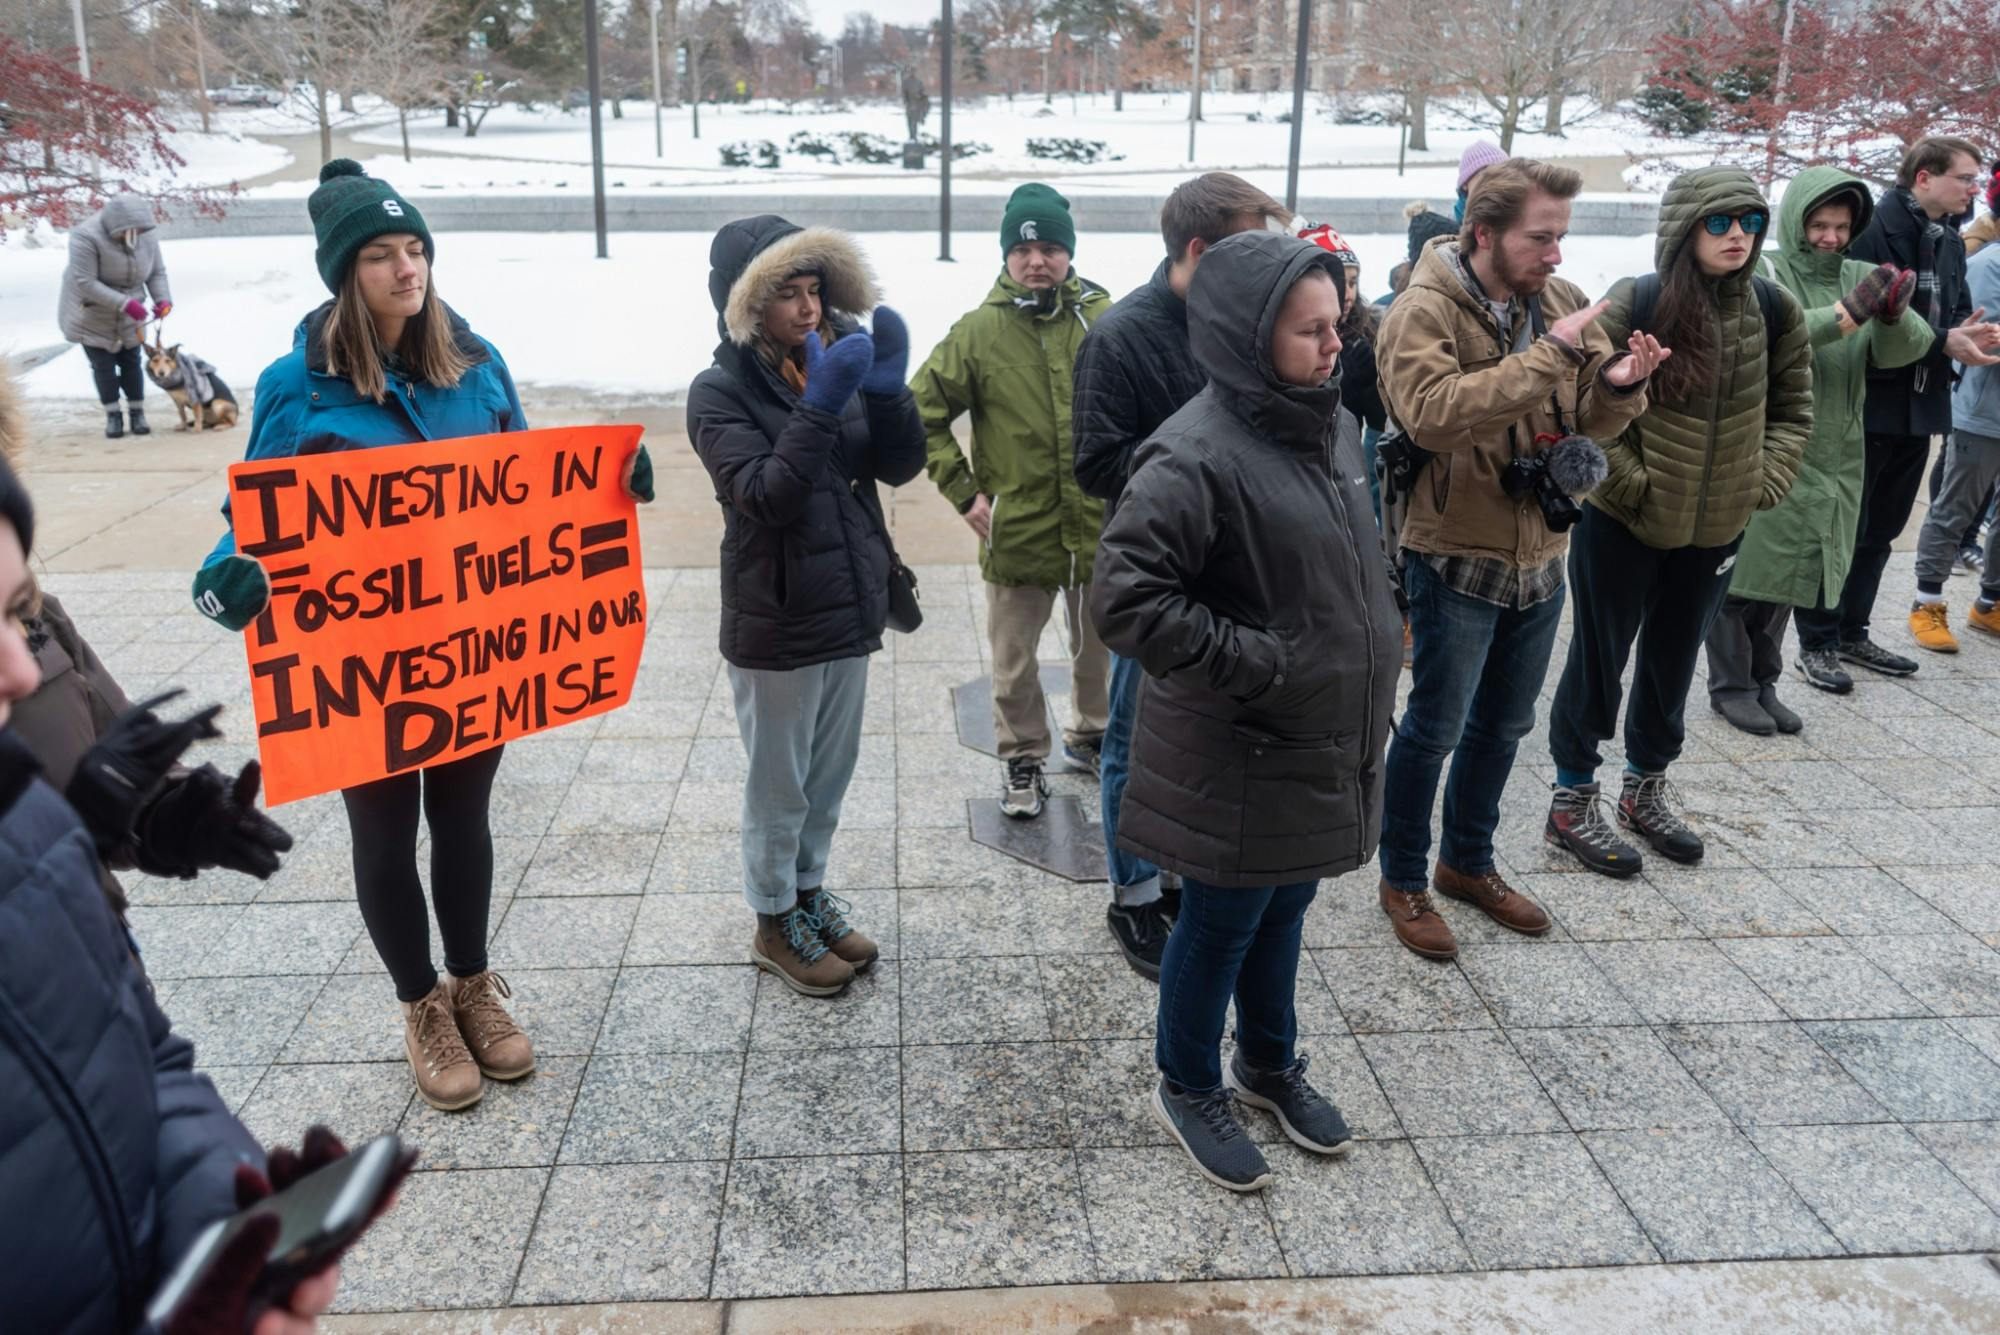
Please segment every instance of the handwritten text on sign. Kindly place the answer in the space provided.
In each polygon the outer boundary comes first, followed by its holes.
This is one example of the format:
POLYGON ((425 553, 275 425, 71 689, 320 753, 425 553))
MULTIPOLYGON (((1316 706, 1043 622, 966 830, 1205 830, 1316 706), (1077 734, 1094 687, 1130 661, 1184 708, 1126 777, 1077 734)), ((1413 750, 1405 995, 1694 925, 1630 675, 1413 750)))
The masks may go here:
POLYGON ((622 468, 642 434, 636 425, 540 430, 236 464, 228 472, 238 552, 261 560, 272 582, 272 603, 245 634, 268 801, 281 803, 450 760, 617 707, 629 699, 644 640, 646 609, 634 506, 622 488, 622 468))

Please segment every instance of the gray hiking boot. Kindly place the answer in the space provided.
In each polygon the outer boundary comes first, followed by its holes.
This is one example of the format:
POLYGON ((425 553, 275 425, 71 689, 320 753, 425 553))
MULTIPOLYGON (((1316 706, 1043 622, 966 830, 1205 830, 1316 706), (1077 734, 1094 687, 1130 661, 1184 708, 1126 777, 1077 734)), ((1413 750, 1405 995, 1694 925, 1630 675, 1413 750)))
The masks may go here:
POLYGON ((1624 777, 1617 818, 1620 824, 1644 837, 1654 849, 1675 862, 1689 864, 1700 861, 1705 851, 1704 841, 1686 823, 1679 811, 1685 804, 1677 789, 1663 773, 1636 774, 1628 771, 1624 777))
POLYGON ((1622 838, 1604 817, 1599 805, 1601 791, 1599 783, 1593 782, 1573 788, 1556 785, 1550 811, 1545 826, 1545 840, 1551 845, 1569 851, 1591 870, 1617 878, 1630 877, 1641 870, 1643 860, 1640 851, 1622 838))
POLYGON ((1304 1078, 1309 1059, 1301 1055, 1290 1067, 1274 1072, 1257 1072, 1247 1066, 1239 1051, 1225 1070, 1225 1083, 1243 1103, 1272 1112, 1288 1138, 1301 1147, 1317 1154, 1334 1155, 1343 1153, 1351 1147, 1352 1135, 1338 1107, 1318 1093, 1304 1078))
POLYGON ((1178 1090, 1162 1076, 1151 1099, 1156 1116, 1206 1179, 1233 1192, 1259 1191, 1273 1180, 1267 1161, 1239 1124, 1232 1106, 1233 1098, 1226 1087, 1202 1096, 1178 1090))

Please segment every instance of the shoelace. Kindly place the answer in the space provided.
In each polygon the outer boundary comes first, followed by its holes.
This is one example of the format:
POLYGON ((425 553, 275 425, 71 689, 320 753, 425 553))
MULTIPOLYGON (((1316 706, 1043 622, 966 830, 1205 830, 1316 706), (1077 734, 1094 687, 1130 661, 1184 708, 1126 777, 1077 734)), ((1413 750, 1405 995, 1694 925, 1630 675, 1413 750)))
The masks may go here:
POLYGON ((819 920, 799 905, 781 918, 781 928, 788 946, 807 964, 815 963, 829 951, 819 934, 819 920))
POLYGON ((1839 659, 1837 653, 1831 650, 1811 650, 1803 653, 1802 660, 1809 671, 1825 674, 1829 674, 1839 671, 1839 659))
POLYGON ((1008 770, 1008 781, 1010 789, 1021 790, 1037 787, 1041 780, 1041 768, 1039 764, 1029 761, 1011 761, 1008 770))
POLYGON ((1307 1106, 1315 1106, 1325 1103, 1324 1098, 1306 1081, 1305 1076, 1310 1059, 1307 1055, 1300 1055, 1291 1066, 1279 1071, 1269 1073, 1284 1084, 1294 1099, 1307 1106))
POLYGON ((482 1049, 521 1032, 512 1017, 500 1003, 500 998, 511 998, 511 989, 501 975, 489 970, 468 980, 458 995, 457 1006, 472 1029, 476 1040, 482 1049))
POLYGON ((1511 888, 1504 880, 1496 868, 1475 879, 1493 896, 1496 903, 1504 900, 1513 893, 1511 888))
POLYGON ((1949 630, 1949 615, 1946 606, 1941 603, 1926 603, 1916 609, 1916 615, 1925 621, 1928 629, 1941 630, 1949 630))
POLYGON ((812 894, 808 902, 812 905, 808 911, 822 934, 833 940, 839 940, 853 933, 854 929, 845 921, 844 914, 851 909, 851 904, 821 889, 812 894))
POLYGON ((1244 1135, 1233 1113, 1234 1096, 1225 1086, 1211 1094, 1190 1099, 1191 1108, 1218 1142, 1230 1142, 1244 1135))
POLYGON ((1572 816, 1569 832, 1594 850, 1606 853, 1614 852, 1623 842, 1604 818, 1596 795, 1582 793, 1573 789, 1560 789, 1558 793, 1558 801, 1572 816))
POLYGON ((1404 894, 1409 911, 1409 918, 1413 921, 1425 915, 1436 912, 1428 891, 1400 892, 1404 894))
POLYGON ((431 1073, 438 1074, 471 1061, 470 1053, 466 1050, 454 1019, 450 1002, 440 990, 420 1005, 415 1013, 417 1043, 431 1073))
POLYGON ((1640 779, 1633 791, 1634 813, 1642 822, 1664 832, 1679 833, 1688 830, 1686 824, 1673 808, 1685 803, 1676 786, 1664 775, 1649 775, 1640 779))

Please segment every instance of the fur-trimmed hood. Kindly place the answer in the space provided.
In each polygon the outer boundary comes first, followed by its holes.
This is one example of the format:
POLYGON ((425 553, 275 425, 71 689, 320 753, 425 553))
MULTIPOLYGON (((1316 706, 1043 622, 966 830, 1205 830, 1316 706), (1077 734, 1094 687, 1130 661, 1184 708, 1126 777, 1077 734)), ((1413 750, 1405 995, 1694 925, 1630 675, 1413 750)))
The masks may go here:
POLYGON ((871 266, 855 241, 845 233, 828 227, 801 227, 773 214, 730 222, 718 232, 711 245, 709 291, 718 312, 719 331, 736 346, 749 346, 757 333, 766 307, 787 278, 806 271, 821 276, 823 305, 829 322, 837 315, 854 319, 880 304, 880 288, 871 266))
POLYGON ((10 366, 0 359, 0 458, 11 464, 18 464, 26 443, 26 418, 16 377, 10 366))

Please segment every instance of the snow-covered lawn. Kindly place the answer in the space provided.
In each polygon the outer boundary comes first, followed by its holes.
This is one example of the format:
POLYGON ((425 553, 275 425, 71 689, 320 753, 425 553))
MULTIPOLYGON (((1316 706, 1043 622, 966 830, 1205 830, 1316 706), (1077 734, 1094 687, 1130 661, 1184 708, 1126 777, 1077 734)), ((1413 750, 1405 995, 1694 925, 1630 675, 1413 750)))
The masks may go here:
MULTIPOLYGON (((519 383, 666 395, 682 390, 709 362, 716 339, 714 314, 705 290, 709 235, 689 233, 614 234, 611 261, 596 261, 589 234, 463 233, 440 238, 437 278, 440 293, 501 349, 519 383)), ((165 336, 212 361, 229 384, 247 391, 263 367, 287 350, 298 318, 326 298, 313 266, 310 236, 172 241, 164 248, 177 302, 165 336)), ((881 274, 888 301, 907 317, 916 361, 988 291, 1001 264, 995 235, 981 231, 954 235, 955 264, 937 262, 935 233, 868 233, 859 237, 881 274)), ((0 353, 60 342, 54 320, 64 249, 0 247, 0 353)), ((1084 235, 1078 242, 1081 273, 1118 296, 1145 280, 1162 255, 1157 233, 1084 235)), ((1574 237, 1567 243, 1564 275, 1595 295, 1616 278, 1651 266, 1652 238, 1574 237)), ((90 393, 87 363, 73 350, 30 373, 25 384, 31 395, 80 397, 90 393)), ((1363 292, 1378 294, 1407 247, 1402 235, 1350 236, 1364 262, 1363 292)))

